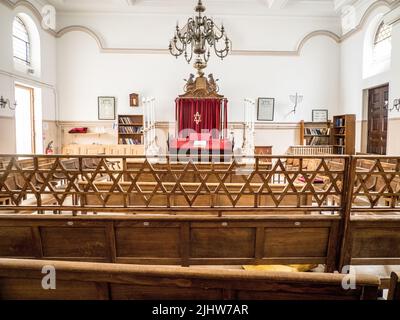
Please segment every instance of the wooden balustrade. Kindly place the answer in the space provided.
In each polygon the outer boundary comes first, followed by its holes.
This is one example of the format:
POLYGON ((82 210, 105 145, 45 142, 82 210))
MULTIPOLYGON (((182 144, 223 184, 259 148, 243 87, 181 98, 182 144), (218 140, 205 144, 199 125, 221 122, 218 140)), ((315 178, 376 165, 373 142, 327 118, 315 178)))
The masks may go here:
POLYGON ((345 185, 347 157, 289 157, 258 156, 253 159, 239 158, 228 164, 212 163, 206 165, 186 159, 179 163, 173 162, 168 157, 160 158, 97 156, 31 156, 33 168, 21 168, 17 156, 2 156, 8 159, 6 166, 0 170, 0 197, 11 198, 12 205, 0 206, 0 211, 74 211, 116 212, 131 213, 141 209, 161 208, 170 209, 227 209, 251 209, 255 211, 319 212, 328 211, 335 213, 342 210, 342 200, 345 185), (53 160, 50 167, 42 167, 38 165, 42 158, 53 160), (341 168, 329 169, 329 162, 335 160, 342 164, 341 168), (36 204, 27 205, 22 198, 30 198, 36 204), (297 161, 298 166, 287 166, 288 160, 297 161), (111 165, 116 161, 123 163, 121 167, 111 165), (130 167, 131 161, 136 161, 136 166, 130 167), (333 197, 340 200, 333 202, 333 197), (99 180, 107 180, 101 184, 99 180))

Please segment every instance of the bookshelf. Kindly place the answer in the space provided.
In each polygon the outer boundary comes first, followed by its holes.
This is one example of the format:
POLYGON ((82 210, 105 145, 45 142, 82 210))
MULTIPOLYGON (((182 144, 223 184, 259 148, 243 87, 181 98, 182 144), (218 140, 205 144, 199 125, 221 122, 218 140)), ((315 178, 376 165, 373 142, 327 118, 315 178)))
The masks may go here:
POLYGON ((144 145, 144 140, 143 127, 144 129, 143 115, 118 115, 118 144, 125 145, 144 145))
POLYGON ((331 137, 331 125, 332 127, 331 121, 323 122, 307 122, 301 121, 300 126, 300 145, 311 146, 315 146, 330 145, 331 137))
POLYGON ((355 154, 355 137, 356 115, 352 114, 344 115, 334 116, 333 122, 332 143, 334 150, 334 154, 346 154, 350 155, 355 154))

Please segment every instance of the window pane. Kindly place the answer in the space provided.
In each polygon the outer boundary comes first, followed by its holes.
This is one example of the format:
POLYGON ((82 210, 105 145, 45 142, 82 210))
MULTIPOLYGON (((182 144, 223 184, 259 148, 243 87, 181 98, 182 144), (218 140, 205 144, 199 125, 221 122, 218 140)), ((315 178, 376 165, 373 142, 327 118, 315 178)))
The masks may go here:
POLYGON ((15 17, 13 25, 13 42, 14 58, 24 62, 29 65, 30 63, 30 41, 29 34, 25 25, 19 17, 15 17))
POLYGON ((387 25, 382 22, 378 29, 378 30, 375 37, 375 45, 387 39, 391 38, 391 29, 392 29, 390 25, 387 25))

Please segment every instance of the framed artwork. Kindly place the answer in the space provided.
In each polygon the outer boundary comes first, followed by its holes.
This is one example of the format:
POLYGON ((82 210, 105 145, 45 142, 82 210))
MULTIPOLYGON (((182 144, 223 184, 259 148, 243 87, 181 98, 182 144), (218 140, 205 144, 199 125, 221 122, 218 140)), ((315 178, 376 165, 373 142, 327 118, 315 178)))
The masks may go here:
POLYGON ((257 116, 257 120, 262 121, 273 121, 274 119, 274 111, 275 99, 273 98, 258 98, 257 116))
POLYGON ((130 106, 133 107, 138 107, 139 105, 139 95, 135 93, 131 93, 133 94, 130 94, 130 106))
POLYGON ((115 107, 115 97, 98 97, 98 119, 101 120, 115 120, 116 116, 115 107))
POLYGON ((312 110, 312 121, 315 122, 327 122, 328 120, 328 110, 324 109, 314 109, 316 110, 312 110))

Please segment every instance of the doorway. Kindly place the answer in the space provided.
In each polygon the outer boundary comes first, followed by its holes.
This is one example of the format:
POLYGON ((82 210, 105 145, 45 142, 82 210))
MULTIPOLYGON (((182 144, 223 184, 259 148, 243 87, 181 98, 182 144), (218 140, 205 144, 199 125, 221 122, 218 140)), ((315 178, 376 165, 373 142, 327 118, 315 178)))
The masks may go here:
POLYGON ((17 103, 15 114, 16 143, 16 150, 17 154, 35 154, 36 149, 35 142, 35 123, 34 92, 33 88, 18 84, 15 84, 15 99, 17 103))
POLYGON ((371 89, 368 92, 368 130, 367 151, 369 154, 386 155, 387 149, 387 139, 388 117, 389 89, 389 85, 385 85, 383 86, 371 89))

